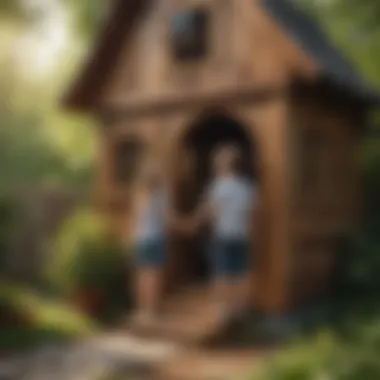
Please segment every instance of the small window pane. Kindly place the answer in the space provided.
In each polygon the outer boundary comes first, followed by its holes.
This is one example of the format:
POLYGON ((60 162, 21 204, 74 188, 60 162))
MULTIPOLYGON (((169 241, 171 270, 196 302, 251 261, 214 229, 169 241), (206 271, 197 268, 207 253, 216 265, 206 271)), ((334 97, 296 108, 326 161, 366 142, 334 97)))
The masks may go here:
POLYGON ((195 60, 203 57, 207 53, 208 43, 208 12, 204 10, 194 10, 175 14, 172 18, 171 23, 171 40, 173 53, 176 59, 181 60, 195 60))

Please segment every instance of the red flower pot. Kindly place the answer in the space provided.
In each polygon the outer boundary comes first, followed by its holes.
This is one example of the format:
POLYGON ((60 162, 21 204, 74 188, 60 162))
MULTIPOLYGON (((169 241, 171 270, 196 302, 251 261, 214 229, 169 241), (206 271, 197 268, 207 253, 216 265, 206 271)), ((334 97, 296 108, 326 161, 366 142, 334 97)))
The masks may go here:
POLYGON ((94 290, 87 289, 83 289, 76 294, 75 300, 75 304, 79 309, 87 314, 93 315, 97 313, 103 304, 103 296, 98 292, 94 290))

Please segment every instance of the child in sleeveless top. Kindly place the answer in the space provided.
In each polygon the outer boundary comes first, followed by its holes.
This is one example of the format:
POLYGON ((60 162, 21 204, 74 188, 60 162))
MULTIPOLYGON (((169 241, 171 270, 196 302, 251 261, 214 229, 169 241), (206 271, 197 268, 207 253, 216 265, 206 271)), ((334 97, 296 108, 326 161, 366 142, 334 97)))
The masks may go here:
POLYGON ((161 293, 162 270, 165 264, 165 248, 166 218, 167 200, 164 185, 163 173, 158 166, 151 165, 144 168, 142 175, 141 188, 137 195, 141 198, 134 203, 135 210, 133 219, 136 224, 133 233, 135 261, 137 268, 137 279, 136 283, 137 291, 138 308, 135 317, 139 322, 146 322, 154 317, 157 311, 158 303, 161 293))

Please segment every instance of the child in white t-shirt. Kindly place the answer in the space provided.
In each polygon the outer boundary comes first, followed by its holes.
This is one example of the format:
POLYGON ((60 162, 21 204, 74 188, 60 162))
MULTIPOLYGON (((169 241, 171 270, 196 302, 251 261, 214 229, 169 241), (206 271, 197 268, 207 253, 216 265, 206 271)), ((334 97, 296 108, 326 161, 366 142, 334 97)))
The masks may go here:
POLYGON ((226 313, 238 313, 245 310, 247 301, 250 280, 249 275, 251 266, 252 252, 253 215, 257 204, 257 190, 255 184, 239 172, 239 167, 241 163, 241 152, 236 146, 221 146, 215 153, 212 159, 213 173, 213 178, 206 191, 203 204, 199 209, 194 219, 198 225, 203 222, 209 223, 211 227, 212 250, 211 255, 212 270, 214 274, 216 298, 219 307, 226 313))

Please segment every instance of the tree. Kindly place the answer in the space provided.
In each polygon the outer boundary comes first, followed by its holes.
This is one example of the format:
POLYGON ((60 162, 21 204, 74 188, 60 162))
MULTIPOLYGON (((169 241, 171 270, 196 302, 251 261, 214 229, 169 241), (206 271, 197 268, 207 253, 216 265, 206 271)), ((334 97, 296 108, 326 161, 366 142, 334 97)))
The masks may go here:
POLYGON ((66 8, 70 15, 72 20, 74 29, 75 29, 79 36, 86 38, 92 37, 93 33, 95 32, 96 28, 102 20, 109 6, 112 1, 98 0, 61 0, 63 4, 66 8))
POLYGON ((18 20, 23 19, 26 15, 25 16, 25 11, 23 7, 21 2, 18 0, 2 0, 0 3, 0 15, 1 19, 5 19, 6 18, 14 20, 18 20))
POLYGON ((350 59, 355 63, 368 79, 376 85, 380 85, 380 22, 380 3, 376 0, 331 0, 327 1, 319 0, 298 0, 300 4, 314 17, 322 24, 336 42, 343 50, 350 59))
MULTIPOLYGON (((34 22, 39 22, 36 17, 31 17, 22 1, 12 0, 7 3, 0 0, 1 17, 5 21, 0 24, 0 43, 3 48, 0 52, 1 69, 0 74, 0 182, 2 186, 10 185, 17 183, 38 185, 51 184, 62 186, 87 186, 91 184, 93 145, 94 132, 92 128, 93 124, 91 120, 75 117, 61 110, 59 101, 80 55, 77 50, 77 44, 69 43, 63 55, 57 56, 55 64, 50 71, 32 81, 23 75, 19 65, 15 64, 14 48, 19 37, 33 32, 34 22), (24 19, 24 14, 29 15, 24 19)), ((40 12, 40 17, 49 17, 48 12, 40 12)), ((84 46, 83 42, 79 45, 84 46)))

